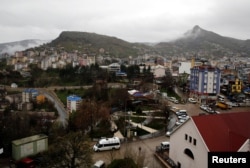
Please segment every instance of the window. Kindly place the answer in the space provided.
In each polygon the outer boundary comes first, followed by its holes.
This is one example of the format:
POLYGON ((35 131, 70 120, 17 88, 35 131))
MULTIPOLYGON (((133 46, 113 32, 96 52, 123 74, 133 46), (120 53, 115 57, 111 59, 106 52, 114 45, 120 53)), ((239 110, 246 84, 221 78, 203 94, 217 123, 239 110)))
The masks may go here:
POLYGON ((185 140, 188 140, 188 136, 189 135, 185 134, 185 140))
POLYGON ((181 168, 181 163, 179 161, 177 164, 177 168, 181 168))
POLYGON ((196 145, 196 139, 193 139, 193 145, 197 146, 196 145))
POLYGON ((187 148, 184 150, 184 153, 191 158, 194 159, 194 156, 191 150, 187 148))
POLYGON ((192 138, 193 137, 189 136, 189 142, 192 143, 192 138))

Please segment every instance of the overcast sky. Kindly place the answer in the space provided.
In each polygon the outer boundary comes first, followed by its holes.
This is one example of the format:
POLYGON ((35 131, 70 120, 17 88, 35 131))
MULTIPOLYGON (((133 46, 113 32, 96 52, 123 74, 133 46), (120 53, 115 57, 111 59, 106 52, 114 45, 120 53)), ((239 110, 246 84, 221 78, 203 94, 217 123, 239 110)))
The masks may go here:
POLYGON ((179 37, 183 34, 197 25, 204 29, 217 33, 221 35, 245 40, 250 38, 250 0, 157 0, 1 0, 0 7, 0 43, 10 42, 28 39, 32 39, 51 40, 57 38, 62 31, 73 31, 92 32, 105 35, 112 36, 131 42, 152 42, 167 41, 179 37))

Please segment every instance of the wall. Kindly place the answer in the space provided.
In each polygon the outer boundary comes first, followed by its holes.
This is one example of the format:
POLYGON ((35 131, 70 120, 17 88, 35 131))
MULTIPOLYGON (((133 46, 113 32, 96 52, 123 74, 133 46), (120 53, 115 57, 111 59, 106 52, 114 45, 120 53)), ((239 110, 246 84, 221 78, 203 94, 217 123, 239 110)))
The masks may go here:
POLYGON ((189 120, 180 126, 176 131, 171 134, 170 139, 170 157, 178 166, 178 161, 181 165, 181 168, 203 168, 207 167, 207 153, 208 153, 203 141, 197 131, 197 129, 194 125, 192 119, 189 119, 189 120), (193 152, 194 159, 193 159, 184 153, 184 151, 187 147, 189 149, 193 152), (194 145, 194 138, 196 141, 196 145, 194 145), (192 140, 190 142, 189 139, 191 136, 192 140), (185 139, 185 135, 187 135, 187 140, 185 139))

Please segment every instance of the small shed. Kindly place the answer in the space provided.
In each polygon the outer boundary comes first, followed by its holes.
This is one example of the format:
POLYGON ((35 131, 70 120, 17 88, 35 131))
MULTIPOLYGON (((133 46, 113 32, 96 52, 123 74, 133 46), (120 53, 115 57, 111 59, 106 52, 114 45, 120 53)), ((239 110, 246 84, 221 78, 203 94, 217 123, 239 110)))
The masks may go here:
POLYGON ((40 135, 36 135, 20 139, 12 141, 12 155, 13 159, 18 160, 19 160, 28 156, 34 155, 41 152, 46 151, 48 148, 48 136, 43 134, 38 134, 40 135))

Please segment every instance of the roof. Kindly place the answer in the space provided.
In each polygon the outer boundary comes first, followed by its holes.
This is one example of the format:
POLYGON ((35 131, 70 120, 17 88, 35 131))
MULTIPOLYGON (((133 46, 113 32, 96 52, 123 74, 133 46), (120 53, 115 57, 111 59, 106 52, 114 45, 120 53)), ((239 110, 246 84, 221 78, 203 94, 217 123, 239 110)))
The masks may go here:
POLYGON ((70 101, 81 101, 83 99, 80 97, 75 95, 71 95, 67 97, 67 100, 70 101))
POLYGON ((38 91, 38 90, 31 88, 26 88, 26 90, 25 88, 23 92, 28 93, 37 93, 38 91))
POLYGON ((44 134, 38 134, 40 135, 35 135, 28 137, 27 137, 20 139, 14 140, 13 139, 12 144, 16 145, 20 145, 28 143, 35 141, 37 141, 43 139, 48 138, 48 136, 44 134))
POLYGON ((196 116, 192 117, 193 120, 209 151, 215 152, 218 151, 222 152, 233 151, 238 151, 241 146, 248 140, 246 139, 250 139, 250 112, 239 112, 235 113, 225 113, 216 115, 210 115, 196 116))

